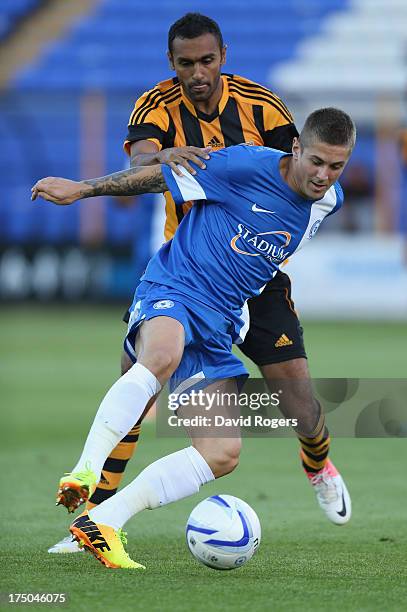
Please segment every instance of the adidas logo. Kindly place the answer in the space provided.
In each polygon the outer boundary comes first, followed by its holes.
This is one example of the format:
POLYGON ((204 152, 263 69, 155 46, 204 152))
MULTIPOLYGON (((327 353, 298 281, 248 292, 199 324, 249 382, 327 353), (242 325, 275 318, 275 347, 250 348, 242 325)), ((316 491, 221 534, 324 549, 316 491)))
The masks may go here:
POLYGON ((289 346, 293 344, 293 341, 288 338, 286 334, 282 334, 278 340, 276 341, 274 346, 277 348, 285 346, 289 346))
POLYGON ((211 138, 211 139, 207 144, 207 146, 210 146, 215 148, 224 147, 224 143, 223 143, 215 136, 211 138))

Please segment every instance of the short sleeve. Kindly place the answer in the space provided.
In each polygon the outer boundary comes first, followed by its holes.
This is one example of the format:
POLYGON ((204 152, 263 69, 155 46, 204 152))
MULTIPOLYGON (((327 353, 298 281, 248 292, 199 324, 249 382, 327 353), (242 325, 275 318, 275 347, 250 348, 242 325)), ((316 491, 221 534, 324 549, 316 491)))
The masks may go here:
POLYGON ((344 202, 344 193, 340 183, 336 182, 334 185, 335 192, 336 196, 336 203, 330 214, 333 214, 339 210, 342 206, 344 202))
POLYGON ((191 175, 186 169, 181 166, 177 166, 183 173, 182 178, 173 172, 170 167, 166 165, 162 165, 162 171, 168 187, 177 205, 192 200, 203 200, 222 201, 229 184, 228 177, 228 164, 229 148, 221 150, 212 154, 209 160, 206 161, 206 168, 202 169, 191 163, 196 171, 196 175, 191 175))
POLYGON ((152 140, 158 147, 160 151, 162 149, 165 137, 169 127, 169 117, 161 98, 160 90, 154 89, 145 93, 137 100, 129 119, 127 136, 123 146, 126 153, 130 154, 130 145, 134 142, 142 140, 152 140))
POLYGON ((263 108, 264 136, 264 142, 265 146, 286 152, 291 152, 294 137, 298 137, 298 132, 295 126, 293 117, 290 112, 281 99, 276 96, 273 103, 266 104, 263 108))

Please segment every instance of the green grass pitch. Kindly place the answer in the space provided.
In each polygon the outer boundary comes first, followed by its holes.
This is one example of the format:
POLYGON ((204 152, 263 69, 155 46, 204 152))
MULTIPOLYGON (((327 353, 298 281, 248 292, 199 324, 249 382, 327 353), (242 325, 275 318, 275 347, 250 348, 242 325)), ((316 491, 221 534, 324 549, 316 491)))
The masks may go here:
MULTIPOLYGON (((47 308, 3 308, 0 319, 0 376, 2 415, 2 437, 1 454, 2 497, 1 592, 6 593, 37 592, 68 593, 69 603, 62 608, 76 610, 211 611, 322 610, 361 611, 406 610, 407 593, 406 439, 338 439, 333 442, 332 456, 346 478, 352 496, 354 512, 351 523, 341 529, 330 524, 321 513, 299 465, 296 439, 245 439, 240 467, 230 476, 203 488, 199 495, 167 507, 139 515, 127 525, 130 555, 147 566, 147 572, 106 570, 89 555, 48 555, 47 548, 65 535, 70 520, 64 509, 53 507, 57 479, 75 462, 101 397, 117 375, 123 327, 118 306, 107 309, 47 308), (246 566, 231 572, 216 572, 196 563, 185 546, 184 526, 189 513, 198 501, 214 493, 228 493, 242 497, 256 509, 262 525, 262 542, 257 555, 246 566)), ((405 324, 307 323, 304 327, 313 376, 350 377, 405 377, 407 333, 405 324)), ((154 424, 145 424, 138 450, 127 471, 126 483, 153 460, 186 444, 182 439, 156 439, 154 424)), ((2 609, 11 608, 3 598, 2 609)))

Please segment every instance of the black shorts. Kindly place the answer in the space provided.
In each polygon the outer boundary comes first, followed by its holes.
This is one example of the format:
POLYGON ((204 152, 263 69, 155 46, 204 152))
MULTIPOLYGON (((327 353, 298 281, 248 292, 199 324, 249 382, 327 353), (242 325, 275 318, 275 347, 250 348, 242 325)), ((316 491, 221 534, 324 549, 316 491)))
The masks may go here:
POLYGON ((282 362, 298 358, 306 358, 302 328, 294 308, 294 304, 291 298, 291 282, 287 274, 278 272, 274 279, 268 283, 262 293, 248 301, 250 316, 250 326, 243 344, 238 345, 244 354, 259 366, 282 362))
MULTIPOLYGON (((272 281, 268 283, 262 293, 248 301, 250 316, 250 326, 244 342, 238 346, 246 356, 259 366, 282 362, 298 358, 306 358, 306 354, 303 339, 303 331, 294 308, 294 304, 291 298, 291 283, 288 275, 279 271, 272 281)), ((128 324, 129 314, 127 310, 122 319, 128 324)))

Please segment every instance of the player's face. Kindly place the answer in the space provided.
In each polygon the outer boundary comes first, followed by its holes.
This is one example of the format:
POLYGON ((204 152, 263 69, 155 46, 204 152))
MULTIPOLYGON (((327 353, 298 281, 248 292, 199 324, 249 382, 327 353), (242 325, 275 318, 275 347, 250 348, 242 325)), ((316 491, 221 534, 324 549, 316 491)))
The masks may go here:
POLYGON ((338 180, 344 169, 351 153, 351 149, 347 146, 342 146, 332 145, 318 141, 312 144, 306 146, 302 149, 297 139, 295 139, 293 147, 293 176, 295 184, 301 194, 308 199, 319 199, 323 198, 327 190, 338 180))
POLYGON ((225 62, 226 48, 220 49, 218 40, 213 34, 207 33, 192 39, 175 38, 172 47, 172 53, 168 53, 171 67, 174 69, 186 95, 192 103, 207 102, 213 97, 221 98, 222 88, 220 77, 221 73, 221 67, 225 62))

